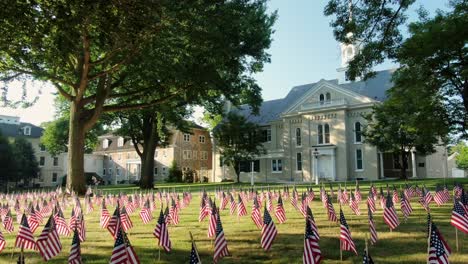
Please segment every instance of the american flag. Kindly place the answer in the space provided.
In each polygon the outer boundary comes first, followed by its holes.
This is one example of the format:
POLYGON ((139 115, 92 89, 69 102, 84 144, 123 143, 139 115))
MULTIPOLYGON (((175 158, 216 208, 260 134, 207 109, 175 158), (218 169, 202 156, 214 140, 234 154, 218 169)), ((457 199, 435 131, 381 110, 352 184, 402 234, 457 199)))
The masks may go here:
POLYGON ((81 264, 83 263, 81 257, 80 239, 79 238, 78 232, 75 228, 74 232, 70 253, 68 260, 68 264, 81 264))
POLYGON ((351 192, 350 194, 349 205, 353 212, 357 215, 361 215, 359 207, 359 203, 358 202, 355 198, 352 191, 351 192))
POLYGON ((278 233, 275 225, 265 205, 264 212, 264 218, 261 236, 261 245, 264 250, 267 251, 270 249, 272 244, 278 233))
POLYGON ((201 261, 199 257, 197 249, 195 243, 195 241, 192 241, 192 247, 191 251, 189 264, 201 264, 201 261))
POLYGON ((117 237, 117 233, 118 229, 120 229, 121 222, 120 221, 120 211, 118 203, 117 206, 113 214, 108 223, 107 228, 107 229, 110 233, 115 240, 117 237))
POLYGON ((316 224, 315 221, 311 208, 308 205, 307 207, 307 218, 306 218, 310 223, 315 235, 317 239, 320 239, 319 232, 318 234, 318 229, 316 224))
POLYGON ((374 264, 374 263, 370 255, 367 250, 365 250, 363 256, 363 264, 374 264))
POLYGON ((334 222, 336 222, 338 220, 332 203, 331 201, 331 197, 329 196, 327 196, 327 210, 328 220, 334 222))
POLYGON ((340 244, 341 250, 349 251, 353 251, 356 255, 358 254, 353 240, 352 239, 350 230, 342 210, 340 209, 340 244))
POLYGON ((178 209, 175 201, 173 200, 175 199, 171 199, 171 206, 169 210, 170 217, 171 221, 172 224, 177 225, 179 224, 179 215, 178 213, 179 209, 178 209))
POLYGON ((2 252, 5 247, 6 243, 6 242, 2 233, 0 231, 0 252, 2 252))
POLYGON ((375 201, 377 198, 377 194, 378 196, 377 192, 377 188, 373 185, 375 184, 371 184, 370 191, 371 192, 374 199, 375 201))
POLYGON ((290 198, 291 203, 296 210, 299 210, 297 203, 298 198, 298 194, 296 190, 294 189, 290 198))
POLYGON ((80 212, 80 214, 77 218, 76 224, 79 236, 81 242, 84 242, 86 239, 86 232, 84 216, 82 212, 80 212))
POLYGON ((399 200, 397 188, 394 185, 393 188, 393 193, 392 200, 394 204, 398 204, 400 200, 399 200))
POLYGON ((150 209, 149 200, 147 199, 144 205, 139 214, 140 217, 143 223, 145 224, 149 223, 152 219, 152 214, 150 209))
POLYGON ((27 220, 28 222, 28 224, 32 233, 34 233, 37 229, 39 225, 39 219, 38 219, 33 206, 32 208, 31 206, 30 213, 27 220))
POLYGON ((153 235, 158 239, 159 239, 158 245, 162 247, 165 251, 170 252, 171 250, 171 242, 170 240, 166 222, 165 219, 162 209, 161 209, 159 218, 156 226, 154 230, 153 235))
POLYGON ((123 234, 123 230, 121 228, 117 231, 117 235, 111 257, 109 264, 116 264, 131 263, 127 252, 126 245, 123 234))
POLYGON ((461 202, 454 199, 454 206, 452 212, 451 221, 451 225, 455 227, 466 234, 468 234, 468 215, 463 208, 463 204, 461 202))
POLYGON ((13 221, 10 209, 8 209, 8 211, 4 218, 3 223, 2 223, 5 230, 9 233, 14 232, 13 221))
POLYGON ((52 258, 58 255, 62 251, 62 247, 59 236, 55 227, 54 218, 50 216, 41 234, 37 240, 36 244, 39 251, 45 261, 47 261, 52 258))
POLYGON ((458 183, 454 183, 453 193, 454 193, 455 198, 460 198, 463 192, 463 187, 458 183))
POLYGON ((382 209, 385 209, 386 204, 386 200, 385 196, 383 192, 383 188, 381 186, 380 188, 380 204, 382 209))
POLYGON ((282 200, 281 195, 278 197, 278 201, 275 212, 275 216, 277 217, 278 221, 280 224, 285 222, 286 220, 285 210, 284 209, 282 200))
POLYGON ((356 179, 355 194, 355 200, 359 203, 362 199, 362 195, 360 190, 358 181, 356 179))
POLYGON ((400 203, 401 207, 401 210, 405 219, 409 218, 407 217, 412 213, 412 209, 413 210, 411 205, 409 199, 407 199, 406 194, 402 192, 401 195, 401 199, 400 203))
POLYGON ((208 234, 206 235, 210 238, 215 236, 216 232, 216 205, 214 201, 212 208, 212 210, 210 213, 208 229, 208 234))
POLYGON ((430 190, 429 192, 425 186, 424 188, 419 202, 424 208, 427 212, 429 209, 429 205, 433 198, 430 192, 430 190))
POLYGON ((398 217, 398 216, 394 207, 392 199, 391 200, 390 195, 391 194, 387 193, 386 206, 384 209, 384 212, 383 217, 385 222, 392 230, 396 228, 399 224, 400 223, 398 217))
POLYGON ((267 195, 267 210, 270 212, 274 211, 273 210, 273 203, 272 199, 271 192, 268 192, 267 195))
POLYGON ((133 223, 131 220, 129 215, 126 210, 126 206, 123 206, 121 210, 120 215, 121 225, 123 229, 125 232, 133 228, 133 223))
POLYGON ((430 222, 431 228, 429 247, 428 258, 428 263, 433 264, 449 264, 449 255, 451 254, 451 250, 436 226, 433 222, 430 222))
POLYGON ((318 234, 314 231, 312 227, 310 219, 306 219, 304 242, 303 264, 313 264, 320 263, 322 258, 321 251, 318 243, 319 239, 318 234))
POLYGON ((201 198, 200 207, 199 218, 199 222, 203 221, 203 220, 208 214, 208 212, 206 210, 206 205, 205 198, 203 197, 201 198))
POLYGON ((110 216, 108 209, 106 208, 105 201, 103 200, 101 209, 100 224, 101 228, 107 228, 108 225, 111 217, 110 216))
POLYGON ((349 201, 349 196, 346 184, 345 186, 342 194, 342 204, 347 204, 349 201))
POLYGON ((217 222, 216 235, 214 247, 214 253, 213 262, 216 263, 222 258, 229 255, 230 254, 228 249, 226 240, 224 234, 221 221, 220 216, 221 215, 217 214, 217 222))
POLYGON ((129 240, 126 233, 122 231, 122 233, 126 247, 127 254, 128 258, 128 262, 124 263, 127 264, 140 264, 139 258, 137 257, 136 253, 129 240))
POLYGON ((233 195, 231 194, 233 193, 229 193, 230 197, 230 215, 233 215, 236 209, 236 203, 233 195))
POLYGON ((371 236, 371 244, 375 244, 377 242, 378 238, 377 234, 376 227, 370 207, 368 207, 368 215, 369 225, 369 229, 371 236))
POLYGON ((253 221, 260 230, 262 227, 262 219, 260 211, 260 207, 257 199, 255 194, 253 201, 253 205, 252 208, 251 217, 253 221))
POLYGON ((436 194, 435 192, 434 199, 435 203, 439 206, 450 201, 450 195, 447 188, 442 188, 441 186, 437 185, 436 190, 436 194))
POLYGON ((19 248, 23 247, 26 249, 36 249, 36 243, 35 243, 33 235, 31 231, 27 220, 25 214, 23 214, 22 217, 21 222, 14 246, 19 248))
POLYGON ((221 200, 220 204, 221 204, 220 208, 221 212, 223 209, 224 211, 226 207, 228 202, 228 199, 224 191, 222 193, 221 200))
POLYGON ((373 192, 371 191, 369 191, 369 194, 367 198, 367 204, 373 214, 374 212, 375 214, 376 210, 375 201, 373 192))
POLYGON ((238 201, 237 208, 238 216, 241 217, 247 215, 247 212, 245 206, 241 197, 239 193, 238 197, 238 201))

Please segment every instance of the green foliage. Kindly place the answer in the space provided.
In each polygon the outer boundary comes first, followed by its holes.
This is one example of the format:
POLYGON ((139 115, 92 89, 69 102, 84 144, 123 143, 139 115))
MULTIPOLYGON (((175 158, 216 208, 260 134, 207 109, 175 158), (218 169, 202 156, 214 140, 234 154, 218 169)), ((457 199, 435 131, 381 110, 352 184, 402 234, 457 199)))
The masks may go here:
POLYGON ((10 143, 7 138, 2 135, 1 130, 0 132, 0 184, 4 184, 8 182, 16 179, 16 171, 17 167, 16 164, 16 160, 13 149, 10 143))
POLYGON ((227 115, 227 118, 214 129, 214 136, 217 142, 216 143, 220 149, 220 153, 223 158, 224 164, 233 166, 237 175, 237 180, 239 183, 239 177, 240 173, 239 164, 242 161, 251 160, 258 155, 264 153, 262 134, 258 125, 247 121, 244 117, 232 112, 227 115))
POLYGON ((185 171, 184 170, 183 175, 184 181, 187 183, 192 183, 197 182, 199 181, 199 177, 197 176, 195 171, 191 169, 189 169, 185 171))
POLYGON ((213 131, 216 126, 223 120, 223 116, 220 114, 213 114, 207 111, 205 111, 201 120, 207 124, 208 124, 208 129, 211 131, 213 131))
POLYGON ((181 169, 179 167, 178 169, 177 162, 174 160, 173 160, 169 169, 168 175, 167 182, 182 182, 182 176, 183 174, 181 169))
POLYGON ((16 176, 18 181, 22 180, 26 187, 33 178, 37 178, 39 171, 39 166, 35 156, 33 147, 30 142, 23 138, 16 138, 13 145, 13 156, 14 156, 17 169, 16 170, 16 176))
POLYGON ((468 146, 463 142, 459 142, 453 149, 453 151, 458 153, 458 155, 456 157, 456 164, 457 168, 467 170, 468 168, 468 146))

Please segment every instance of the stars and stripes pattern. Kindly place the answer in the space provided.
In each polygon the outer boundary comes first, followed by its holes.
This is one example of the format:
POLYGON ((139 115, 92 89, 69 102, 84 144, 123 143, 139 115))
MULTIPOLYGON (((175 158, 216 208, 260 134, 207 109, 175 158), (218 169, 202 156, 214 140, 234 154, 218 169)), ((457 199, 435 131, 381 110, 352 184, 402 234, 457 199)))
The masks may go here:
POLYGON ((117 232, 120 227, 121 223, 120 220, 120 211, 119 206, 118 204, 113 214, 108 223, 106 228, 110 233, 115 240, 117 237, 117 232))
POLYGON ((126 206, 123 206, 121 210, 120 215, 121 226, 125 232, 126 232, 132 228, 133 228, 133 222, 132 222, 130 217, 128 213, 127 214, 126 206))
POLYGON ((364 250, 363 259, 363 264, 374 264, 373 260, 368 252, 368 250, 364 250))
POLYGON ((167 226, 164 214, 163 213, 162 209, 161 209, 159 218, 156 226, 154 230, 153 235, 159 240, 158 245, 162 247, 166 252, 170 252, 171 250, 171 243, 167 226))
POLYGON ((319 241, 318 233, 317 233, 313 230, 312 223, 309 219, 306 219, 305 229, 304 244, 303 260, 303 264, 316 264, 321 262, 322 256, 318 241, 319 241))
POLYGON ((451 250, 447 243, 439 231, 436 225, 432 222, 430 222, 431 228, 429 247, 428 258, 428 264, 449 264, 449 255, 451 254, 451 250))
POLYGON ((468 234, 468 215, 465 211, 461 202, 454 199, 454 206, 452 211, 451 220, 451 225, 458 229, 466 234, 468 234))
POLYGON ((192 241, 192 247, 190 257, 189 264, 201 264, 201 260, 200 260, 199 256, 195 243, 195 241, 192 241))
POLYGON ((337 222, 338 219, 337 218, 333 205, 331 201, 331 197, 327 195, 327 212, 328 220, 332 222, 337 222))
POLYGON ((37 240, 36 244, 39 251, 44 260, 47 261, 52 258, 58 255, 62 251, 62 247, 58 233, 56 229, 53 216, 50 216, 41 234, 37 240))
POLYGON ((392 199, 391 200, 390 195, 388 192, 386 200, 386 205, 384 209, 384 212, 383 217, 385 222, 389 227, 389 228, 393 230, 394 229, 400 224, 398 217, 398 216, 394 207, 392 199))
POLYGON ((216 235, 214 247, 214 253, 213 262, 216 263, 222 258, 229 255, 230 254, 227 246, 227 242, 225 238, 220 216, 221 215, 217 214, 217 220, 216 235))
POLYGON ((374 212, 375 214, 376 210, 375 199, 374 194, 371 189, 369 192, 369 194, 367 198, 367 204, 373 214, 374 212))
POLYGON ((369 206, 368 209, 368 216, 369 226, 370 238, 371 244, 375 244, 376 243, 378 239, 375 222, 374 221, 372 212, 369 206))
POLYGON ((208 214, 207 210, 206 209, 206 203, 205 198, 206 197, 202 196, 200 204, 199 218, 199 222, 203 221, 204 219, 208 214))
POLYGON ((210 238, 215 236, 216 232, 216 213, 217 213, 216 209, 216 205, 214 202, 210 213, 209 221, 208 230, 207 236, 210 238))
POLYGON ((284 208, 283 203, 281 196, 282 195, 279 195, 277 205, 275 211, 275 215, 278 220, 278 223, 282 224, 283 223, 287 220, 284 208))
POLYGON ((260 207, 258 201, 258 199, 254 195, 251 217, 256 226, 260 229, 262 228, 263 222, 262 224, 262 219, 260 211, 260 207))
POLYGON ((261 237, 261 245, 264 250, 267 251, 270 249, 273 242, 276 237, 278 232, 269 212, 268 211, 265 204, 264 213, 264 217, 262 230, 261 237))
POLYGON ((15 243, 15 247, 21 248, 22 246, 26 249, 36 249, 36 245, 32 232, 30 228, 25 214, 23 214, 22 217, 21 222, 16 239, 15 243))
POLYGON ((231 192, 230 195, 230 215, 233 215, 235 213, 236 209, 236 203, 233 195, 232 194, 231 192))
POLYGON ((411 204, 409 200, 404 192, 401 193, 400 208, 404 217, 404 219, 407 219, 412 212, 413 210, 411 204))
POLYGON ((351 236, 351 233, 342 210, 340 208, 340 244, 341 250, 350 251, 354 252, 356 255, 358 254, 353 240, 351 236))
POLYGON ((101 228, 107 228, 108 225, 111 217, 110 216, 109 212, 106 206, 105 201, 104 202, 103 200, 101 209, 100 224, 101 228))
POLYGON ((247 215, 247 211, 244 204, 242 199, 239 193, 238 197, 237 212, 237 213, 239 217, 241 217, 247 215))
POLYGON ((3 220, 2 224, 4 229, 9 233, 13 232, 14 231, 13 220, 10 209, 9 208, 3 220))
POLYGON ((67 224, 64 216, 62 211, 60 207, 58 207, 55 209, 54 220, 56 229, 58 234, 64 236, 68 236, 71 234, 71 230, 67 224))
POLYGON ((122 228, 119 228, 118 232, 117 230, 117 235, 109 264, 117 264, 130 263, 127 252, 126 247, 125 241, 124 240, 122 228))
POLYGON ((6 245, 6 242, 2 233, 1 231, 0 234, 0 252, 2 252, 6 245))
POLYGON ((442 188, 441 186, 437 185, 436 188, 436 192, 433 198, 435 203, 439 206, 448 202, 449 200, 450 202, 450 193, 449 193, 447 188, 446 187, 442 188))
POLYGON ((68 260, 68 264, 82 264, 81 251, 80 241, 78 233, 79 232, 75 229, 73 232, 74 235, 73 236, 72 243, 68 260))

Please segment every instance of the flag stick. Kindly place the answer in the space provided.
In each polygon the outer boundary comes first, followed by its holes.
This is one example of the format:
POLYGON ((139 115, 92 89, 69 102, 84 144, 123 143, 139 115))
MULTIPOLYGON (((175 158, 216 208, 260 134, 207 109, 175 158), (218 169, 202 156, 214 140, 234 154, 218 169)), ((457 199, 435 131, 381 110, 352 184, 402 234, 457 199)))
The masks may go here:
POLYGON ((194 246, 197 257, 199 261, 199 264, 201 264, 201 258, 199 257, 198 250, 195 243, 194 244, 194 240, 191 232, 190 230, 189 232, 193 246, 194 246))
POLYGON ((341 247, 342 242, 340 238, 340 260, 343 261, 342 250, 342 245, 341 247))
POLYGON ((158 246, 158 262, 160 262, 160 258, 161 254, 160 256, 161 248, 162 247, 158 246))
MULTIPOLYGON (((432 233, 432 220, 433 219, 429 218, 429 227, 428 240, 427 244, 428 244, 427 250, 427 254, 429 255, 430 249, 431 231, 432 233)), ((427 261, 428 264, 430 263, 429 258, 428 256, 427 261)))
POLYGON ((457 253, 459 251, 458 236, 458 230, 459 229, 455 228, 455 232, 456 242, 456 247, 457 253))

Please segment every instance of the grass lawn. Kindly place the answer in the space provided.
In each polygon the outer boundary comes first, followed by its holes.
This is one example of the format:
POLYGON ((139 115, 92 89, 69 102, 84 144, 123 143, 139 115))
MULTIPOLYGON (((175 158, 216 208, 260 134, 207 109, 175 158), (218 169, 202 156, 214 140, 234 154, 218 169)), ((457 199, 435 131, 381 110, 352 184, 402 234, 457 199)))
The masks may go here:
MULTIPOLYGON (((173 248, 171 253, 160 252, 160 261, 158 261, 159 253, 156 240, 152 235, 159 213, 159 207, 153 214, 154 220, 145 226, 138 217, 139 209, 131 215, 134 226, 128 236, 142 263, 188 263, 191 248, 189 230, 193 234, 203 263, 212 263, 213 249, 212 240, 207 238, 208 221, 198 222, 200 196, 198 190, 203 187, 212 190, 217 187, 227 188, 245 186, 231 183, 196 185, 174 184, 157 185, 161 189, 181 191, 190 188, 193 192, 193 199, 191 204, 180 212, 180 225, 168 227, 173 248)), ((264 252, 260 245, 261 230, 257 229, 250 217, 252 202, 247 204, 248 215, 239 220, 234 216, 229 215, 229 210, 221 211, 221 218, 231 256, 223 259, 219 263, 302 263, 303 243, 305 220, 292 206, 289 201, 284 200, 287 220, 284 224, 277 224, 278 234, 269 252, 264 252)), ((374 214, 379 240, 376 245, 368 247, 375 263, 426 263, 427 252, 426 221, 427 214, 414 198, 412 204, 414 210, 407 222, 403 223, 399 205, 396 206, 402 224, 392 233, 383 221, 382 210, 378 202, 376 204, 378 211, 374 214)), ((343 262, 340 261, 339 242, 339 223, 330 223, 326 218, 326 212, 319 200, 319 189, 314 186, 315 198, 310 205, 315 217, 321 238, 319 242, 324 259, 322 263, 362 263, 362 257, 349 252, 343 252, 343 262)), ((95 208, 95 212, 85 215, 87 230, 87 240, 82 243, 82 254, 84 263, 109 263, 114 242, 107 230, 99 228, 100 208, 95 208)), ((451 263, 468 263, 468 236, 458 232, 460 251, 456 253, 455 240, 455 229, 449 224, 453 202, 440 207, 431 203, 433 220, 452 248, 451 263)), ((368 233, 367 209, 365 203, 370 184, 361 182, 360 187, 364 197, 360 205, 362 216, 355 216, 347 205, 343 209, 359 254, 363 252, 365 239, 368 233)), ((0 255, 0 263, 16 263, 18 249, 13 249, 14 242, 18 226, 15 221, 15 230, 13 234, 3 233, 8 244, 0 255)), ((61 237, 63 249, 60 255, 49 261, 49 263, 66 263, 70 249, 71 237, 61 237)), ((44 263, 38 252, 25 250, 26 263, 44 263)), ((125 192, 129 193, 138 190, 131 186, 122 187, 104 186, 102 192, 125 192)), ((414 180, 419 186, 426 184, 433 194, 436 183, 443 183, 443 179, 414 180)), ((387 183, 399 186, 405 182, 399 181, 390 181, 387 183)), ((64 211, 67 221, 71 213, 71 207, 64 211)), ((298 185, 299 193, 310 185, 298 185)), ((37 238, 42 230, 43 225, 36 230, 35 237, 37 238)), ((334 198, 335 211, 339 214, 339 206, 334 198)), ((452 187, 453 180, 446 180, 450 191, 452 187)), ((354 189, 354 183, 348 183, 348 189, 354 189)), ((377 186, 385 186, 386 182, 376 182, 377 186)), ((457 180, 467 185, 468 179, 457 180)), ((338 184, 333 183, 335 192, 338 184)), ((107 207, 111 213, 115 209, 107 207)), ((271 188, 279 188, 273 184, 271 188)))

